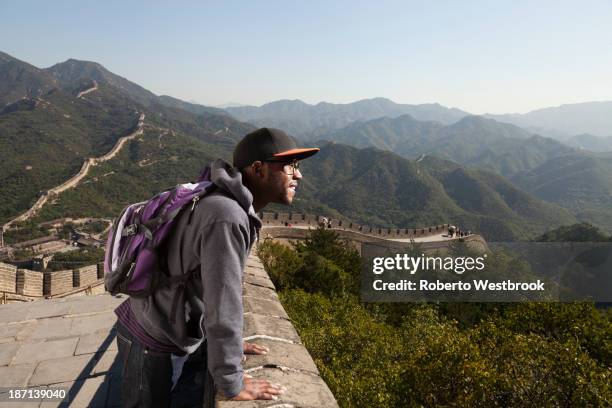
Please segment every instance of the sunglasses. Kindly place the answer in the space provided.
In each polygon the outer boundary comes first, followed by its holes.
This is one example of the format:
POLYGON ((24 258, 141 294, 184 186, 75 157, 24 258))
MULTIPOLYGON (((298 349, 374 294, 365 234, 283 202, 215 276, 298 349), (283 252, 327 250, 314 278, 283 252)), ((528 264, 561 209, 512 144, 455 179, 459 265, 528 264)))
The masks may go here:
POLYGON ((299 170, 300 166, 299 162, 298 160, 294 160, 290 162, 275 160, 265 160, 265 162, 272 163, 280 163, 284 165, 283 169, 286 174, 291 176, 295 174, 295 172, 299 170))

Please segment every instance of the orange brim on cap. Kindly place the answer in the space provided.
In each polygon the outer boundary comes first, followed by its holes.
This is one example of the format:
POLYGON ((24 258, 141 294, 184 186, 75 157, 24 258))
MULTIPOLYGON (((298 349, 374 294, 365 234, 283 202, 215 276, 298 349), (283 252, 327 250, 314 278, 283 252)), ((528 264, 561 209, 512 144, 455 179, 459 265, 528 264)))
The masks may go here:
POLYGON ((299 159, 304 159, 313 155, 319 151, 319 148, 297 148, 278 153, 273 155, 273 157, 278 158, 288 158, 293 157, 299 159))

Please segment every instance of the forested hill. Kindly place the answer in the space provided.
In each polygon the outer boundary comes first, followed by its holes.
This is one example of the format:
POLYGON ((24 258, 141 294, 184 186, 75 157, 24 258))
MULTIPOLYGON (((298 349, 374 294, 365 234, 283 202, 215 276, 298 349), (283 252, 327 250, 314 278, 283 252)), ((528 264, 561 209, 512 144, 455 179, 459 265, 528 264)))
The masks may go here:
POLYGON ((497 122, 480 116, 468 116, 451 125, 445 126, 438 122, 430 122, 418 121, 408 114, 395 118, 381 118, 365 122, 357 122, 337 131, 325 135, 323 139, 359 147, 374 147, 395 152, 407 158, 417 158, 424 154, 433 155, 454 161, 460 164, 476 166, 494 171, 506 177, 511 177, 519 172, 529 170, 552 158, 571 153, 576 150, 557 141, 532 134, 516 126, 497 122))
POLYGON ((86 159, 106 154, 121 137, 135 129, 140 113, 146 114, 146 126, 167 128, 206 147, 210 154, 226 154, 244 134, 253 129, 251 125, 241 123, 219 110, 202 110, 199 115, 183 109, 165 106, 162 102, 167 98, 160 98, 141 87, 107 71, 99 64, 73 60, 42 70, 4 54, 0 54, 0 74, 2 91, 0 103, 9 103, 0 107, 0 194, 3 198, 0 208, 0 223, 5 222, 28 209, 42 192, 60 184, 78 172, 86 159), (218 111, 223 114, 210 113, 218 111))

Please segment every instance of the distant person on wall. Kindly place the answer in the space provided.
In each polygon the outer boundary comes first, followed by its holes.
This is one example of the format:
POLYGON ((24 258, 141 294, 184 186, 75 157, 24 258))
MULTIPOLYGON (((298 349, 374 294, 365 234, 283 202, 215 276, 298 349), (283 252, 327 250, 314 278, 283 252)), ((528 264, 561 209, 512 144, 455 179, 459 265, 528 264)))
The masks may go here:
POLYGON ((326 228, 328 223, 328 221, 327 217, 322 217, 319 223, 319 224, 322 228, 326 228))
POLYGON ((205 195, 192 210, 181 214, 166 243, 168 272, 172 278, 196 270, 195 276, 182 289, 175 286, 164 287, 145 298, 131 297, 116 310, 118 316, 117 331, 119 350, 118 358, 123 364, 122 400, 125 407, 155 407, 170 406, 172 389, 180 375, 182 366, 188 355, 198 348, 205 340, 209 369, 217 389, 227 398, 237 400, 273 399, 284 391, 263 379, 254 379, 244 374, 241 364, 244 353, 265 354, 267 348, 243 342, 242 334, 243 326, 242 280, 248 254, 258 237, 261 221, 256 214, 269 203, 292 204, 300 178, 299 161, 315 154, 319 148, 298 148, 293 139, 280 129, 262 128, 246 135, 234 149, 233 166, 221 160, 214 161, 211 170, 211 180, 216 187, 212 192, 205 195), (179 290, 179 302, 172 301, 179 290))

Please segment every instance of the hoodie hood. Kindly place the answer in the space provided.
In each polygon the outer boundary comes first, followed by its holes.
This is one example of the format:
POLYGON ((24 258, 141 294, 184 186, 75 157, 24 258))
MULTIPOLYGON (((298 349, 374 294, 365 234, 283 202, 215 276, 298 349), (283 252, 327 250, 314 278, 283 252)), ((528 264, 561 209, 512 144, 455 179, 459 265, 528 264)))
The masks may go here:
POLYGON ((253 197, 250 191, 242 182, 242 175, 238 168, 235 167, 221 159, 216 159, 211 165, 211 180, 215 185, 231 194, 239 204, 250 216, 255 218, 258 223, 258 227, 261 226, 261 221, 254 210, 252 205, 253 201, 253 197))

